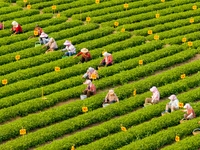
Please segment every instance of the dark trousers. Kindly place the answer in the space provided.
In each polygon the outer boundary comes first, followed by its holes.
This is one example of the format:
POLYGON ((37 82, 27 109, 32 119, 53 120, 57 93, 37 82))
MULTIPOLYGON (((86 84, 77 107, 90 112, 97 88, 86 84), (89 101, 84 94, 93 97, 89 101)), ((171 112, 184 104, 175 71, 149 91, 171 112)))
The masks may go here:
POLYGON ((83 63, 88 61, 92 59, 91 58, 87 58, 81 57, 80 61, 83 63))
POLYGON ((89 96, 94 95, 94 92, 88 90, 84 90, 83 93, 85 95, 87 95, 87 97, 91 97, 89 96))
POLYGON ((106 65, 106 63, 107 62, 103 61, 99 64, 99 68, 100 67, 107 65, 105 66, 111 66, 113 64, 111 63, 110 63, 106 65))

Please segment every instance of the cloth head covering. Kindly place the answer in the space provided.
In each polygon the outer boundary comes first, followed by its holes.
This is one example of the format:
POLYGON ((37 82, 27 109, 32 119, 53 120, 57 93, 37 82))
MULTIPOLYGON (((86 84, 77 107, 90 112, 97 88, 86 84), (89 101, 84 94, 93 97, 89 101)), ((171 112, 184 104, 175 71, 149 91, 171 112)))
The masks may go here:
POLYGON ((92 83, 91 80, 87 80, 83 83, 88 85, 92 83))
POLYGON ((48 36, 46 33, 42 32, 40 36, 42 38, 47 38, 48 36))
POLYGON ((86 48, 82 48, 81 51, 83 53, 87 53, 88 51, 88 49, 86 48))
POLYGON ((94 68, 90 67, 89 67, 87 71, 89 72, 93 72, 94 70, 94 68))
POLYGON ((103 56, 108 57, 106 56, 112 55, 110 53, 106 52, 105 53, 104 51, 103 56))
POLYGON ((114 94, 114 90, 112 89, 110 89, 109 92, 109 94, 114 94))
POLYGON ((186 103, 184 107, 184 108, 188 109, 192 108, 190 104, 188 103, 186 103))
POLYGON ((154 86, 150 89, 151 92, 155 92, 159 90, 154 86))
POLYGON ((64 42, 64 45, 69 46, 71 45, 71 42, 67 40, 64 42))
POLYGON ((173 101, 177 99, 178 98, 174 95, 172 95, 169 97, 168 98, 173 101))
POLYGON ((15 21, 13 21, 12 24, 14 27, 17 27, 18 25, 19 24, 15 21))

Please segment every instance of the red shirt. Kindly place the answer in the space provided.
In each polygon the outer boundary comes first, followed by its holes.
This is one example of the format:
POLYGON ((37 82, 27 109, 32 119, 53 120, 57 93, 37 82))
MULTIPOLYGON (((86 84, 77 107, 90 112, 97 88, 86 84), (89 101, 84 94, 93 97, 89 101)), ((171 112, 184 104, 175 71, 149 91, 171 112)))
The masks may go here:
POLYGON ((187 113, 189 116, 192 112, 193 114, 193 116, 195 119, 196 115, 193 109, 187 109, 187 113))
POLYGON ((87 90, 89 90, 95 93, 94 94, 96 93, 96 88, 94 84, 91 84, 87 86, 87 90))
POLYGON ((83 58, 91 58, 91 56, 89 52, 86 53, 80 52, 77 54, 77 56, 82 55, 83 58))
POLYGON ((17 27, 12 27, 12 30, 16 32, 14 33, 19 33, 17 32, 22 33, 22 29, 20 25, 19 26, 19 23, 17 27))
POLYGON ((106 62, 106 64, 112 64, 113 62, 113 60, 112 55, 108 55, 110 56, 107 56, 107 63, 106 61, 106 57, 104 57, 104 60, 103 58, 102 62, 106 62))

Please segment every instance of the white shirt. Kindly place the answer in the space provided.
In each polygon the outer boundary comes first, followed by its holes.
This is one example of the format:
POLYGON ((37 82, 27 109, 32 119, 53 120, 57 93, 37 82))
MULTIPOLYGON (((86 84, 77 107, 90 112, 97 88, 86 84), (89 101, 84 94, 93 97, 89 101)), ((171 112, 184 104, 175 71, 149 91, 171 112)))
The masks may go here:
POLYGON ((76 53, 76 47, 75 49, 74 45, 71 44, 70 46, 67 46, 63 49, 61 50, 64 51, 66 50, 73 53, 76 53))
POLYGON ((175 100, 172 101, 172 99, 169 103, 169 105, 176 107, 174 108, 179 108, 179 100, 177 99, 175 100))

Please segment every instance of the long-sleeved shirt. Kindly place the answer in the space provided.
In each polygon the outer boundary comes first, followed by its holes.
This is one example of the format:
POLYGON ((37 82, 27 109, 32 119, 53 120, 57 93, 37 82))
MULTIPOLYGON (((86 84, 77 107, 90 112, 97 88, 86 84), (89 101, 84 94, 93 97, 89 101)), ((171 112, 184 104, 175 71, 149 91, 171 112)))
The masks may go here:
POLYGON ((177 99, 175 100, 171 100, 169 103, 169 105, 176 107, 174 108, 179 108, 179 100, 177 99))
POLYGON ((66 46, 63 50, 62 48, 62 51, 66 51, 66 50, 73 53, 76 53, 76 47, 75 49, 74 45, 71 44, 70 46, 66 46))
POLYGON ((108 100, 109 102, 114 100, 118 102, 119 102, 119 100, 116 94, 114 93, 115 94, 110 94, 108 93, 105 98, 105 100, 108 100))
POLYGON ((196 115, 193 109, 191 107, 190 109, 186 109, 185 111, 187 114, 188 115, 187 118, 191 118, 189 117, 195 118, 196 116, 196 115))
POLYGON ((156 92, 153 92, 152 98, 152 102, 157 101, 161 100, 160 99, 160 95, 159 91, 154 91, 156 92))
POLYGON ((54 39, 51 38, 47 44, 44 45, 49 46, 50 49, 54 49, 54 50, 58 48, 57 44, 54 39))
POLYGON ((112 64, 113 62, 113 60, 112 55, 108 55, 110 56, 105 56, 103 60, 101 61, 104 62, 107 64, 112 64))
POLYGON ((22 30, 22 26, 21 28, 20 24, 18 24, 17 27, 12 27, 12 30, 16 32, 14 33, 22 33, 23 31, 22 30))
POLYGON ((86 89, 87 90, 94 92, 94 95, 96 93, 96 89, 95 85, 91 83, 91 84, 88 85, 86 89))
POLYGON ((80 52, 77 54, 77 56, 82 55, 82 57, 87 58, 91 58, 91 56, 89 52, 86 53, 80 52))

